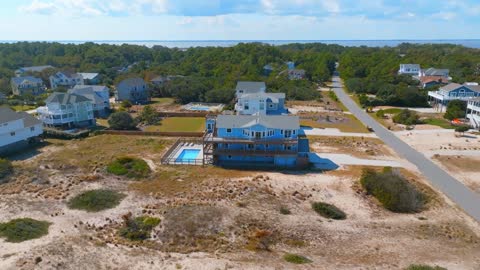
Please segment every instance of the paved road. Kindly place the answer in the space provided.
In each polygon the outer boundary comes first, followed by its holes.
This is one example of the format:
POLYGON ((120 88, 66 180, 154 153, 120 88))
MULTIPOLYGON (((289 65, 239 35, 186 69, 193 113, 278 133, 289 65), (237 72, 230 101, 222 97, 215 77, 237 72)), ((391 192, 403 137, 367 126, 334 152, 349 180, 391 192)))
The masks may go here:
POLYGON ((421 172, 426 176, 433 186, 439 189, 451 199, 468 214, 480 223, 480 195, 478 195, 451 176, 423 155, 411 147, 381 125, 363 110, 347 95, 343 89, 343 85, 338 76, 333 76, 333 90, 344 105, 364 124, 373 128, 378 137, 397 152, 397 153, 405 158, 410 162, 416 165, 421 172))

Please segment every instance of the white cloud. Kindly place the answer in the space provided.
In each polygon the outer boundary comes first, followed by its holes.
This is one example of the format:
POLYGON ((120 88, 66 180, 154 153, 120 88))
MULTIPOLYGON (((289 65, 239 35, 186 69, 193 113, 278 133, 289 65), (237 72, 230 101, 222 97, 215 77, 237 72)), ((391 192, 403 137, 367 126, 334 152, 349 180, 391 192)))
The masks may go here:
POLYGON ((22 12, 29 13, 50 14, 56 12, 56 6, 52 3, 48 3, 42 2, 38 0, 34 0, 33 2, 28 5, 24 6, 22 6, 18 9, 22 12))
POLYGON ((454 12, 440 12, 432 15, 432 18, 439 19, 447 21, 450 21, 456 18, 457 16, 458 15, 454 12))

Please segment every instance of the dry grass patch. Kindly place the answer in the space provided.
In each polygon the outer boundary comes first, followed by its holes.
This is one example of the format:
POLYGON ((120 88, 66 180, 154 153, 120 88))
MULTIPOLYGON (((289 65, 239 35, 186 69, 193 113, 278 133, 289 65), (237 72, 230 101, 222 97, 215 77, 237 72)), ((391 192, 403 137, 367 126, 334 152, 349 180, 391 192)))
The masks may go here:
POLYGON ((434 156, 433 158, 439 161, 446 167, 450 170, 456 172, 478 172, 479 170, 480 163, 480 159, 479 157, 457 156, 443 156, 439 155, 441 156, 434 156))
POLYGON ((207 166, 204 167, 200 166, 163 166, 151 177, 152 181, 133 183, 130 186, 131 189, 142 193, 148 194, 173 195, 180 192, 188 192, 191 188, 200 186, 205 180, 212 179, 218 180, 245 177, 250 175, 251 173, 245 171, 237 170, 225 169, 217 167, 207 166))
POLYGON ((375 138, 341 137, 310 136, 307 136, 310 142, 310 146, 313 151, 325 152, 325 148, 333 148, 331 152, 336 153, 349 154, 361 158, 368 158, 374 156, 389 156, 393 154, 391 152, 380 139, 375 138))
POLYGON ((336 113, 322 113, 320 114, 300 114, 301 119, 300 122, 301 126, 305 126, 315 128, 336 128, 343 132, 360 133, 369 133, 366 127, 354 116, 350 114, 336 113))
POLYGON ((143 156, 151 155, 156 156, 158 163, 160 158, 161 153, 168 143, 168 139, 151 137, 114 135, 99 135, 81 140, 63 141, 53 140, 49 141, 53 144, 65 145, 62 149, 42 158, 41 163, 50 163, 58 168, 71 167, 78 167, 84 169, 88 169, 103 168, 107 166, 109 161, 121 156, 132 154, 140 154, 143 156))

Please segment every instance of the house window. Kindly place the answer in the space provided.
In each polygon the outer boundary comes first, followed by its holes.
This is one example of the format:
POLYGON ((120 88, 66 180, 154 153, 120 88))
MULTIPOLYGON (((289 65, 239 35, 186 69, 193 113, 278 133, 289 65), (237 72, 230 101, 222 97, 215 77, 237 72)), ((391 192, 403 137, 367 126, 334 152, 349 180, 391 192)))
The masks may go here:
POLYGON ((269 104, 269 107, 272 108, 273 108, 273 104, 269 104))
POLYGON ((225 144, 225 149, 228 149, 229 148, 229 144, 225 144))
POLYGON ((293 130, 293 135, 297 134, 296 133, 296 130, 293 130))
POLYGON ((229 127, 226 131, 227 133, 231 133, 232 131, 231 127, 230 129, 229 127))
POLYGON ((255 147, 251 144, 248 144, 247 148, 249 149, 253 149, 255 147))
POLYGON ((269 147, 269 144, 266 144, 266 149, 270 148, 269 147))
POLYGON ((261 137, 265 137, 265 132, 262 133, 263 136, 261 137))
POLYGON ((233 157, 230 155, 229 154, 228 159, 231 159, 233 157))
POLYGON ((35 130, 35 127, 31 127, 30 130, 33 131, 35 130))
POLYGON ((280 130, 280 132, 283 136, 283 130, 280 130))
POLYGON ((11 136, 15 136, 15 132, 11 132, 10 134, 11 136))

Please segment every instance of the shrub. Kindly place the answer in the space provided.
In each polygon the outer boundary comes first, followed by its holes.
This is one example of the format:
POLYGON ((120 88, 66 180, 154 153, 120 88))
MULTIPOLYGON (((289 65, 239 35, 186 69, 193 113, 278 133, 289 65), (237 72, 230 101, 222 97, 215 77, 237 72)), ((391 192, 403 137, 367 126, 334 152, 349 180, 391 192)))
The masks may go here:
POLYGON ((284 255, 284 260, 288 262, 296 264, 301 264, 310 263, 313 262, 309 259, 303 256, 295 254, 289 254, 289 253, 284 255))
POLYGON ((126 176, 129 178, 143 178, 148 177, 151 171, 149 166, 144 160, 132 157, 124 156, 126 157, 120 157, 110 163, 107 167, 107 171, 110 173, 121 176, 126 176))
POLYGON ((115 130, 131 130, 136 128, 136 124, 134 120, 131 115, 128 112, 122 111, 111 114, 108 120, 109 127, 115 130))
POLYGON ((385 111, 381 109, 376 112, 376 116, 379 118, 385 118, 385 111))
POLYGON ((453 100, 449 102, 447 106, 446 113, 444 114, 444 118, 450 120, 452 120, 458 118, 465 118, 466 114, 467 107, 467 103, 465 101, 457 100, 453 100))
POLYGON ((461 126, 459 126, 455 128, 455 132, 462 133, 462 134, 466 132, 470 129, 469 126, 463 125, 461 126))
POLYGON ((418 114, 414 111, 408 109, 404 109, 406 110, 403 110, 397 114, 392 118, 395 123, 397 123, 407 125, 414 125, 418 123, 419 122, 419 118, 418 114))
POLYGON ((11 242, 16 243, 38 238, 48 234, 48 229, 51 223, 44 221, 38 221, 33 219, 27 218, 21 218, 12 220, 6 223, 0 223, 0 237, 5 237, 7 242, 11 242))
POLYGON ((148 105, 144 107, 140 115, 139 116, 140 121, 141 121, 148 125, 154 125, 158 123, 160 119, 159 113, 152 107, 152 106, 148 105))
POLYGON ((283 215, 290 215, 291 213, 291 212, 287 207, 283 206, 281 206, 279 211, 281 211, 279 212, 283 215))
POLYGON ((397 174, 390 168, 385 168, 383 172, 379 172, 369 169, 365 169, 362 174, 360 182, 362 186, 368 194, 370 194, 377 198, 382 205, 387 209, 393 212, 408 213, 421 211, 424 205, 424 195, 419 191, 402 176, 397 174))
POLYGON ((13 167, 10 161, 9 160, 0 158, 0 179, 1 179, 7 176, 13 172, 13 167))
POLYGON ((125 197, 123 194, 110 190, 102 190, 93 190, 87 191, 73 198, 68 202, 68 206, 73 209, 85 210, 89 212, 96 212, 101 211, 107 209, 113 208, 119 204, 121 200, 125 197))
POLYGON ((128 239, 134 241, 139 241, 148 239, 154 227, 158 226, 160 222, 160 219, 155 217, 143 216, 132 218, 131 214, 122 217, 124 218, 124 225, 119 231, 120 236, 128 239))
POLYGON ((433 266, 423 265, 411 265, 405 270, 446 270, 448 269, 441 267, 437 266, 431 267, 433 266))
POLYGON ((313 203, 312 204, 312 209, 319 214, 324 217, 337 220, 342 220, 346 219, 346 214, 341 210, 335 206, 333 205, 321 202, 315 202, 313 203))

